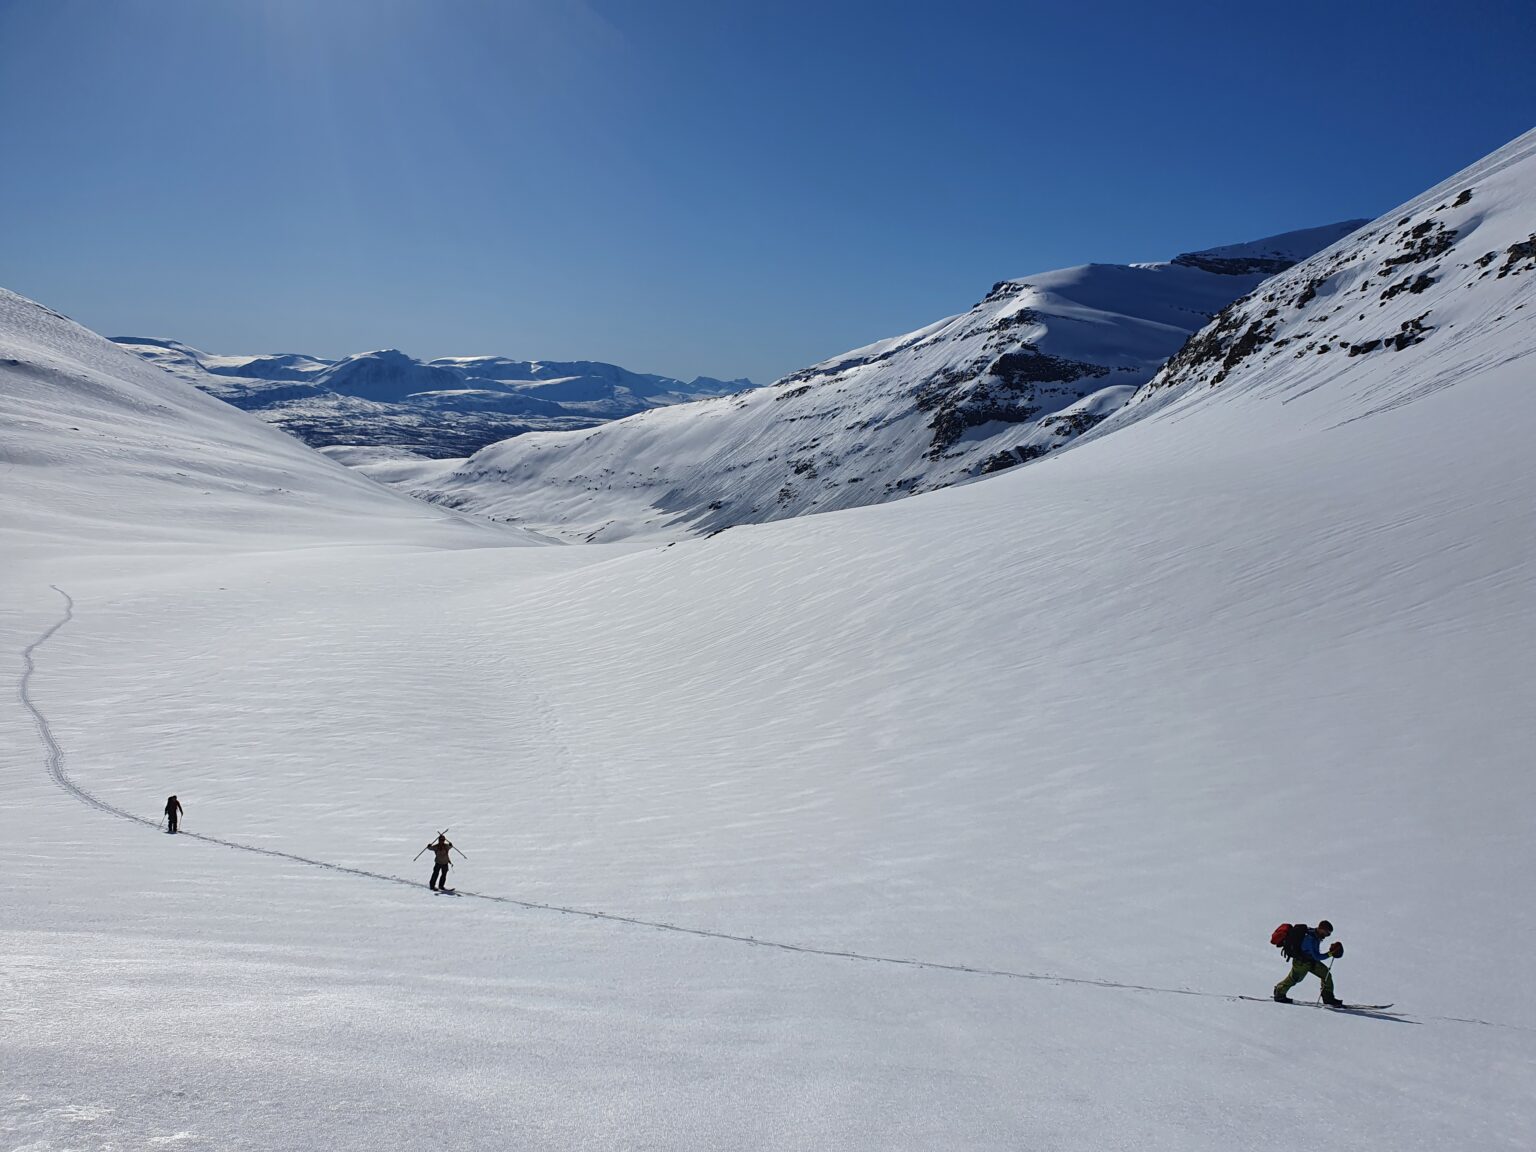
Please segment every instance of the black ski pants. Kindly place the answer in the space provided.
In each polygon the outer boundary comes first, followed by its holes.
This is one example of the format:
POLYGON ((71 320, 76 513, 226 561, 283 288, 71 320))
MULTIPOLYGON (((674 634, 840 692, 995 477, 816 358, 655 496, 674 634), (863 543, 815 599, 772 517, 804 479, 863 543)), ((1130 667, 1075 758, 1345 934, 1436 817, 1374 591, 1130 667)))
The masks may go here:
POLYGON ((433 889, 437 889, 446 885, 446 879, 448 872, 450 866, 446 863, 438 863, 434 865, 429 884, 429 888, 433 889))

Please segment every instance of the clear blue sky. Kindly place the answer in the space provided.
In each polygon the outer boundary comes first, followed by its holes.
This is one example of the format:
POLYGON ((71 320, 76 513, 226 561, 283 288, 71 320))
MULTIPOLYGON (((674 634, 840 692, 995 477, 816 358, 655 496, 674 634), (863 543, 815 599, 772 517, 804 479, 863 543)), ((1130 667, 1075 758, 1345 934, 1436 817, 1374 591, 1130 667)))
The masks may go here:
POLYGON ((456 353, 611 360, 640 371, 768 378, 969 307, 998 279, 1089 261, 1129 262, 1384 211, 1536 124, 1536 5, 1529 0, 1252 3, 1109 0, 1099 3, 606 0, 0 0, 0 282, 110 335, 162 335, 218 352, 299 351, 331 356, 391 345, 423 358, 456 353))

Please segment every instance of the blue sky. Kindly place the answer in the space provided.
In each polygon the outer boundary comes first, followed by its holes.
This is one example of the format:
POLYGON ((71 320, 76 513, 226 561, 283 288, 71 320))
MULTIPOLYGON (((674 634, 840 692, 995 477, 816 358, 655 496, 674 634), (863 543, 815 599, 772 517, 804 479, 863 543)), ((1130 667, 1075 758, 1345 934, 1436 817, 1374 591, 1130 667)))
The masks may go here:
POLYGON ((0 0, 0 282, 108 334, 171 336, 215 352, 299 351, 332 356, 391 345, 421 357, 455 354, 601 359, 671 376, 771 377, 969 307, 998 279, 1089 261, 1131 262, 1387 210, 1536 124, 1536 6, 1526 0, 1252 3, 956 3, 638 0, 0 0))

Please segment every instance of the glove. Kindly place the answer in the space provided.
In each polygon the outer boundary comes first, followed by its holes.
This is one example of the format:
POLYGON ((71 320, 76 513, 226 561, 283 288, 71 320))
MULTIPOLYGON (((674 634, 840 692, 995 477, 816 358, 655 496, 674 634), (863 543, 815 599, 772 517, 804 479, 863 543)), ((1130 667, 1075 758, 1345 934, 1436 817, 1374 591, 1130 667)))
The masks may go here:
POLYGON ((1333 958, 1337 959, 1342 957, 1344 953, 1344 949, 1341 942, 1336 941, 1329 947, 1329 955, 1333 958))

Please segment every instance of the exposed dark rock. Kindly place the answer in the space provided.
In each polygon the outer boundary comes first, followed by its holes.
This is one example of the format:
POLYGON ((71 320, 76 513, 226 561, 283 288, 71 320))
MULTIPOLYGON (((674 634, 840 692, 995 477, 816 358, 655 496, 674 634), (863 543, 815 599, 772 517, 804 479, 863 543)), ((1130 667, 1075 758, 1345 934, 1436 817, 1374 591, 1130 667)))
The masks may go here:
POLYGON ((1511 245, 1506 252, 1506 260, 1499 270, 1498 278, 1531 270, 1536 269, 1536 233, 1532 233, 1528 240, 1511 245), (1522 261, 1529 262, 1522 266, 1522 261))
POLYGON ((1043 353, 1028 345, 997 357, 981 375, 957 388, 954 371, 925 384, 915 397, 918 409, 934 412, 928 426, 933 432, 928 458, 938 459, 962 437, 967 429, 995 421, 1018 423, 1033 419, 1041 409, 1036 389, 1039 384, 1066 383, 1086 377, 1100 377, 1108 374, 1108 368, 1043 353))
POLYGON ((778 382, 784 384, 837 375, 859 367, 883 362, 905 351, 906 346, 896 346, 881 353, 865 357, 854 357, 828 365, 813 366, 785 376, 778 382))
POLYGON ((1047 445, 1032 444, 1018 446, 997 453, 983 461, 977 468, 974 474, 983 475, 999 471, 1049 455, 1053 449, 1047 445))
POLYGON ((1386 341, 1387 345, 1397 351, 1401 351, 1423 341, 1432 328, 1425 326, 1423 322, 1430 313, 1426 312, 1400 324, 1400 331, 1386 341))
POLYGON ((1457 234, 1456 230, 1447 228, 1439 221, 1423 220, 1400 238, 1403 242, 1403 250, 1383 261, 1385 267, 1396 267, 1404 264, 1419 263, 1438 257, 1453 247, 1457 234))
POLYGON ((1039 322, 1040 318, 1038 313, 1028 308, 1022 308, 1017 311, 998 319, 991 325, 991 329, 1000 332, 1039 322))
POLYGON ((1043 353, 1028 344, 1017 350, 1000 356, 988 367, 988 374, 998 380, 1004 388, 1017 389, 1033 383, 1056 382, 1069 382, 1086 377, 1100 377, 1108 374, 1108 369, 1102 366, 1043 353))
POLYGON ((996 301, 1014 295, 1028 287, 1026 283, 1005 280, 996 282, 981 302, 983 304, 996 301))
POLYGON ((1203 253, 1185 253, 1175 257, 1171 263, 1222 275, 1275 274, 1294 266, 1296 260, 1280 257, 1218 257, 1203 253))
POLYGON ((1049 429, 1058 437, 1068 438, 1078 436, 1100 423, 1107 418, 1107 414, 1079 412, 1068 414, 1051 416, 1040 420, 1040 426, 1044 429, 1049 429))
POLYGON ((1265 325, 1255 320, 1228 350, 1222 361, 1223 375, 1264 345, 1274 335, 1275 325, 1265 325))
POLYGON ((1381 297, 1383 301, 1391 299, 1404 292, 1411 294, 1420 294, 1436 282, 1435 278, 1427 272, 1417 274, 1417 278, 1407 277, 1390 286, 1382 292, 1381 297))

